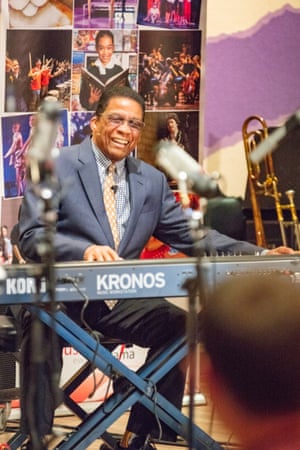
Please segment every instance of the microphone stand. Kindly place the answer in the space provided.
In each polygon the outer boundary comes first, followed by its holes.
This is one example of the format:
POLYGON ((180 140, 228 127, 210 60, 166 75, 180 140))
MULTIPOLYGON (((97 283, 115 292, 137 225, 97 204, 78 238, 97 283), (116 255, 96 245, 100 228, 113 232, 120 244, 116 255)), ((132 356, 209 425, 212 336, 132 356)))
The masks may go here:
MULTIPOLYGON (((33 450, 46 450, 47 448, 41 428, 40 417, 41 413, 44 409, 43 401, 47 395, 51 396, 51 400, 55 405, 59 404, 59 382, 60 372, 56 357, 58 346, 58 338, 55 332, 54 325, 50 328, 42 323, 38 317, 34 316, 32 320, 31 350, 30 361, 33 378, 29 385, 29 393, 32 403, 29 407, 34 409, 28 417, 29 436, 33 450), (45 394, 44 391, 49 387, 43 385, 42 381, 45 376, 45 372, 50 366, 52 371, 50 378, 51 381, 50 392, 45 394)), ((56 310, 55 293, 56 280, 54 266, 55 261, 54 240, 56 218, 56 214, 54 206, 54 200, 58 193, 58 184, 52 174, 52 161, 47 161, 42 163, 41 173, 43 173, 43 181, 33 187, 40 204, 41 211, 41 215, 45 228, 41 241, 37 243, 37 251, 41 259, 41 270, 37 271, 35 278, 37 289, 37 295, 36 306, 48 308, 52 315, 56 310), (48 303, 41 305, 39 298, 40 288, 43 282, 45 282, 48 303)))
POLYGON ((187 217, 190 227, 194 243, 195 255, 197 259, 196 268, 196 277, 187 279, 183 286, 188 292, 188 300, 189 298, 188 308, 187 331, 189 371, 189 427, 188 431, 189 441, 189 450, 194 450, 196 446, 193 430, 194 416, 194 398, 196 382, 197 364, 197 345, 199 341, 199 324, 198 326, 199 306, 203 303, 205 294, 202 258, 205 254, 198 243, 205 237, 206 231, 204 224, 204 218, 207 202, 206 198, 201 197, 201 201, 202 205, 200 210, 192 210, 188 208, 188 203, 187 174, 184 172, 180 172, 178 178, 178 185, 182 201, 182 205, 187 217))
MULTIPOLYGON (((54 265, 55 261, 55 253, 54 238, 56 226, 56 209, 60 194, 59 184, 54 174, 54 158, 58 153, 58 149, 55 148, 54 143, 60 116, 60 109, 44 102, 35 132, 33 144, 29 151, 28 179, 37 201, 37 208, 40 208, 41 217, 44 227, 42 237, 37 243, 36 249, 41 261, 40 269, 35 272, 36 294, 36 307, 47 308, 53 316, 57 306, 55 300, 55 291, 56 281, 54 265), (48 304, 41 303, 40 298, 41 287, 44 282, 48 304)), ((28 390, 28 399, 33 404, 26 404, 25 410, 32 450, 46 450, 47 446, 44 440, 44 434, 42 428, 45 406, 43 402, 59 405, 59 389, 60 363, 58 353, 60 349, 53 321, 53 326, 49 327, 42 323, 38 316, 33 315, 31 325, 31 340, 29 350, 30 371, 31 375, 28 390), (46 383, 51 369, 50 386, 46 383)))

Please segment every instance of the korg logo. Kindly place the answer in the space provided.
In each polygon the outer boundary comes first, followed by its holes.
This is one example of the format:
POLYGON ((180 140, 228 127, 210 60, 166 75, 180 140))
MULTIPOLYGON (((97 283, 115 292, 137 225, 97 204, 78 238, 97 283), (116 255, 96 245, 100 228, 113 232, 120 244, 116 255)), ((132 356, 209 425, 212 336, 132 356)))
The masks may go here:
MULTIPOLYGON (((35 279, 30 277, 24 278, 21 277, 17 278, 10 278, 6 279, 6 295, 15 295, 20 294, 18 295, 27 294, 35 294, 36 292, 36 288, 35 279)), ((40 292, 45 292, 45 282, 43 281, 42 280, 40 292)))
POLYGON ((162 288, 166 285, 164 273, 160 272, 156 273, 147 272, 149 273, 133 273, 113 274, 97 275, 97 293, 114 291, 115 292, 120 291, 136 291, 145 289, 162 288))

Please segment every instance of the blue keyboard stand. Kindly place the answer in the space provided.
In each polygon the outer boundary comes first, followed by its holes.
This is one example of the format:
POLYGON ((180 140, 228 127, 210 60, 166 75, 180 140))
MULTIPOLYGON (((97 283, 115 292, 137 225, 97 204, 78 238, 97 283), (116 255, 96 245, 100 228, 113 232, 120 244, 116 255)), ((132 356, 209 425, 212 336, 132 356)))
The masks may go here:
MULTIPOLYGON (((83 413, 81 407, 78 411, 82 421, 77 428, 66 436, 55 448, 63 450, 81 450, 88 447, 92 442, 101 437, 107 445, 113 448, 116 442, 112 435, 106 431, 112 424, 136 402, 140 402, 164 422, 180 436, 188 442, 190 432, 193 437, 193 448, 200 450, 222 450, 221 446, 195 424, 191 424, 189 419, 161 395, 156 392, 154 387, 169 371, 187 355, 188 347, 185 338, 181 338, 170 344, 158 355, 154 359, 143 366, 136 373, 128 368, 116 358, 101 344, 91 335, 74 322, 60 309, 51 314, 46 308, 28 304, 29 309, 38 316, 41 321, 50 327, 54 327, 55 332, 61 337, 97 368, 109 377, 120 376, 127 380, 126 387, 120 392, 116 392, 90 414, 83 413)), ((24 435, 17 432, 9 442, 11 450, 17 450, 24 439, 24 435)))

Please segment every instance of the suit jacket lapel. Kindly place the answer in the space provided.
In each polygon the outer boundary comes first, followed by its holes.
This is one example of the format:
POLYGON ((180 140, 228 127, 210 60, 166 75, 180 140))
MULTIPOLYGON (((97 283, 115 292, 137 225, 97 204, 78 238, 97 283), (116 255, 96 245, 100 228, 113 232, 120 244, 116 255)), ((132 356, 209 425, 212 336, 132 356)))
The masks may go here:
POLYGON ((78 174, 86 194, 86 196, 91 208, 96 216, 100 226, 106 237, 109 245, 113 246, 113 239, 109 223, 106 214, 103 200, 101 183, 99 177, 96 161, 93 152, 90 138, 84 140, 79 149, 78 160, 80 161, 81 165, 78 171, 78 174))
POLYGON ((132 235, 136 228, 136 224, 142 208, 144 203, 145 195, 145 188, 144 177, 141 171, 140 166, 140 161, 132 157, 127 158, 128 179, 130 194, 130 215, 127 226, 119 247, 120 253, 127 246, 132 238, 132 235))
MULTIPOLYGON (((90 137, 83 141, 79 148, 78 160, 80 161, 81 165, 78 171, 78 174, 86 194, 87 199, 94 213, 98 220, 100 226, 107 239, 107 243, 113 247, 113 239, 109 223, 106 214, 103 200, 101 183, 100 183, 98 171, 90 140, 90 137)), ((127 246, 132 238, 132 234, 135 230, 137 221, 144 203, 145 195, 145 190, 144 177, 140 168, 140 161, 132 157, 127 157, 128 180, 130 192, 131 211, 127 226, 119 247, 120 252, 127 246)))

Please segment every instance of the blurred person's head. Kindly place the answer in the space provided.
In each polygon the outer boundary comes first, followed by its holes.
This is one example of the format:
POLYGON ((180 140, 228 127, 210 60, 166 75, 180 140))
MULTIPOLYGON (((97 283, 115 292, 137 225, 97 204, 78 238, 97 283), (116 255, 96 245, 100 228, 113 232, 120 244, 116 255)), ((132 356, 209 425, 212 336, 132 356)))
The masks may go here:
POLYGON ((204 359, 204 370, 213 401, 221 417, 241 439, 246 444, 250 444, 260 436, 266 436, 272 428, 291 427, 296 421, 297 427, 292 428, 292 432, 299 428, 300 422, 300 287, 288 274, 266 275, 244 275, 234 276, 219 284, 209 296, 203 310, 203 341, 206 353, 204 359))

